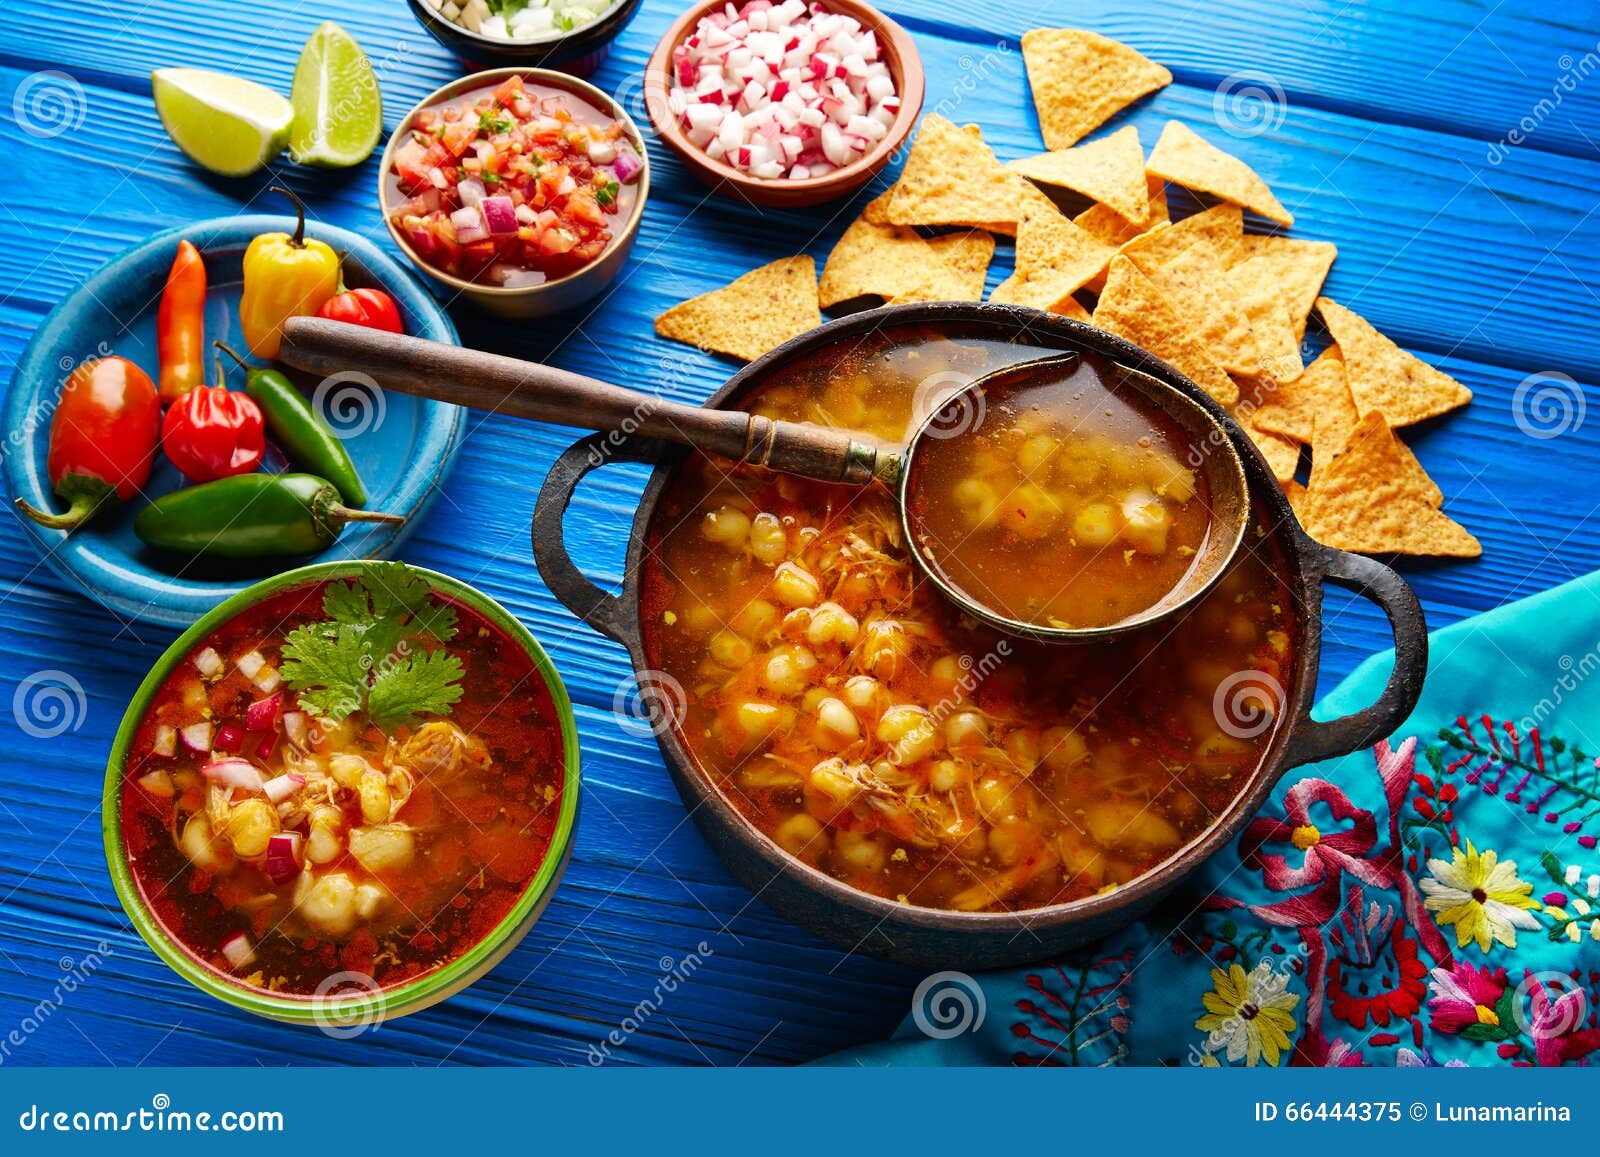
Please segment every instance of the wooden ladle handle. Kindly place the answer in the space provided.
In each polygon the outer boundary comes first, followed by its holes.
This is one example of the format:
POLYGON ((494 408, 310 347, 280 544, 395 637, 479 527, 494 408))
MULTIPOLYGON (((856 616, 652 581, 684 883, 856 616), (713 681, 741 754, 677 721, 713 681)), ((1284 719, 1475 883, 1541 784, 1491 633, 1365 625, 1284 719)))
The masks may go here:
POLYGON ((299 317, 285 323, 279 360, 299 369, 325 377, 342 373, 364 373, 385 389, 561 425, 661 439, 728 458, 822 481, 864 483, 872 479, 886 453, 872 440, 845 430, 767 418, 745 412, 691 406, 538 363, 321 318, 299 317))

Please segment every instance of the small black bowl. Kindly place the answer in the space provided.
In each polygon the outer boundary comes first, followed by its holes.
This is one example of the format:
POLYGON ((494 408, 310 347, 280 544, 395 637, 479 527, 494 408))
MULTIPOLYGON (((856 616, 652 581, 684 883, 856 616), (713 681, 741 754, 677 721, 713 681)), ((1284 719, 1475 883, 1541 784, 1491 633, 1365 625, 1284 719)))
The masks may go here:
POLYGON ((568 32, 554 31, 534 40, 508 40, 483 36, 451 21, 435 10, 424 0, 408 0, 412 13, 433 37, 474 71, 505 67, 541 67, 561 70, 583 77, 594 71, 608 54, 611 43, 632 18, 642 0, 622 0, 592 23, 568 32))

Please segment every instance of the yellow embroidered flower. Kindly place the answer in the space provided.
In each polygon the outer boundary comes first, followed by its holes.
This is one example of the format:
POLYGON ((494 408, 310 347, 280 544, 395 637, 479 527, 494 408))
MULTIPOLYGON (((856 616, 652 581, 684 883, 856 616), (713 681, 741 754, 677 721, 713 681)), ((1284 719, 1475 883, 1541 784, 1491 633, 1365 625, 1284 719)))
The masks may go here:
POLYGON ((1196 1028, 1208 1033, 1204 1046, 1209 1053, 1224 1049, 1230 1063, 1244 1059, 1248 1065, 1278 1065, 1282 1053, 1290 1048, 1290 1035, 1297 1025, 1291 1011, 1299 1004, 1299 995, 1287 991, 1288 976, 1274 971, 1269 961, 1263 960, 1248 974, 1237 962, 1226 970, 1212 969, 1213 991, 1203 994, 1202 1002, 1207 1011, 1195 1023, 1196 1028))
POLYGON ((1494 941, 1514 949, 1516 945, 1516 928, 1535 930, 1541 926, 1529 910, 1541 907, 1531 896, 1533 885, 1517 877, 1515 860, 1499 861, 1492 849, 1479 853, 1469 840, 1465 853, 1458 847, 1452 849, 1452 860, 1430 859, 1427 866, 1431 875, 1420 881, 1427 909, 1436 913, 1436 921, 1443 927, 1454 925, 1459 948, 1474 940, 1481 951, 1487 952, 1494 941))

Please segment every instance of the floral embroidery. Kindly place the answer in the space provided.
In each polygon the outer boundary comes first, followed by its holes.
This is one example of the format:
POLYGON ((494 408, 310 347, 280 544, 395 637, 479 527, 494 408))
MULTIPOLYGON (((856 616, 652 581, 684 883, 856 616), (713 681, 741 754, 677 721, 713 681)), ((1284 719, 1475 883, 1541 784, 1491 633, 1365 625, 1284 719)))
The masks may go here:
POLYGON ((1387 953, 1377 953, 1364 964, 1336 958, 1328 965, 1328 989, 1331 1014, 1358 1029, 1366 1026, 1369 1018, 1376 1025, 1387 1026, 1394 1020, 1407 1020, 1419 1012, 1427 990, 1424 980, 1428 970, 1419 958, 1417 941, 1407 935, 1403 921, 1393 921, 1386 941, 1387 953))
POLYGON ((1356 807, 1344 792, 1325 779, 1309 778, 1297 783, 1286 792, 1284 819, 1259 818, 1251 823, 1240 843, 1240 856, 1247 867, 1261 867, 1266 886, 1278 892, 1321 883, 1328 876, 1348 872, 1370 884, 1381 885, 1387 882, 1388 874, 1365 858, 1375 844, 1377 828, 1372 812, 1356 807), (1310 808, 1320 804, 1338 826, 1324 832, 1315 821, 1310 808), (1286 853, 1267 852, 1267 846, 1285 843, 1300 853, 1298 866, 1290 863, 1286 853))
POLYGON ((1453 1035, 1470 1033, 1481 1037, 1482 1026, 1500 1027, 1500 1018, 1496 1008, 1506 990, 1506 974, 1504 969, 1491 969, 1458 962, 1453 969, 1437 968, 1433 970, 1428 1003, 1432 1027, 1437 1031, 1453 1035))
POLYGON ((1515 860, 1499 861, 1494 850, 1478 853, 1469 840, 1465 854, 1458 846, 1451 849, 1452 860, 1429 859, 1428 866, 1431 876, 1420 881, 1427 909, 1436 913, 1436 921, 1445 928, 1454 924, 1458 948, 1475 940, 1480 950, 1488 953, 1492 941, 1510 948, 1516 948, 1516 928, 1537 930, 1541 924, 1528 910, 1540 908, 1539 902, 1531 898, 1532 884, 1517 876, 1515 860))
POLYGON ((1288 991, 1289 976, 1273 969, 1270 961, 1264 959, 1248 974, 1238 963, 1230 964, 1227 970, 1211 969, 1213 989, 1201 998, 1207 1012, 1194 1023, 1196 1028, 1208 1033, 1204 1046, 1210 1054, 1222 1049, 1230 1063, 1243 1059, 1251 1067, 1263 1061, 1276 1067, 1283 1052, 1289 1049, 1296 1024, 1292 1011, 1299 1003, 1299 995, 1288 991))

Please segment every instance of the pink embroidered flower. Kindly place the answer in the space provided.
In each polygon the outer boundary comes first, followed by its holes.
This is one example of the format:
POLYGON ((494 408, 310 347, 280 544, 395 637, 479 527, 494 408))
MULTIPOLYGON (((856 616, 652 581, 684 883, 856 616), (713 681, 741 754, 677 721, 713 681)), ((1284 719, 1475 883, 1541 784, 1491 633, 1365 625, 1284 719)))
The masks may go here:
POLYGON ((1436 1031, 1457 1036, 1469 1026, 1480 1024, 1499 1026, 1500 1022, 1495 1007, 1507 987, 1505 969, 1493 969, 1457 962, 1452 969, 1437 966, 1430 974, 1432 981, 1428 1003, 1432 1026, 1436 1031))
POLYGON ((1285 891, 1313 885, 1346 871, 1367 883, 1381 887, 1391 882, 1389 874, 1381 865, 1367 858, 1376 841, 1377 827, 1372 812, 1356 807, 1344 792, 1325 779, 1309 777, 1296 783, 1286 794, 1284 819, 1258 818, 1250 824, 1241 840, 1240 853, 1245 865, 1262 869, 1264 882, 1275 891, 1285 891), (1320 803, 1336 825, 1325 831, 1314 821, 1311 808, 1320 803), (1267 852, 1267 845, 1288 844, 1284 852, 1267 852))
POLYGON ((1533 1039, 1536 1063, 1541 1066, 1559 1066, 1566 1060, 1580 1059, 1595 1050, 1598 1034, 1581 1028, 1588 1011, 1587 997, 1581 989, 1574 987, 1562 989, 1553 999, 1547 984, 1530 973, 1524 983, 1529 995, 1529 1018, 1528 1035, 1533 1039))

